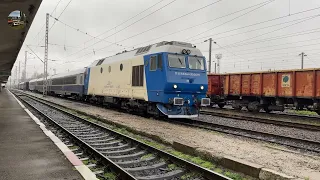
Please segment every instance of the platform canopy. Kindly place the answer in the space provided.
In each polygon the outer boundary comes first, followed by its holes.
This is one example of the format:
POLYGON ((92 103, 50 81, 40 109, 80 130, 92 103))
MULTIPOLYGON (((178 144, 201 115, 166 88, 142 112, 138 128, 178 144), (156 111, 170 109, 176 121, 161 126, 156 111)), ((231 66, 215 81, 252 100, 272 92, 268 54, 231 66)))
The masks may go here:
POLYGON ((21 47, 27 35, 28 31, 39 8, 42 0, 0 0, 0 18, 1 16, 0 25, 0 83, 5 83, 8 79, 11 74, 12 68, 16 60, 21 47), (16 14, 18 15, 15 17, 20 17, 16 10, 19 10, 25 14, 25 19, 19 23, 25 25, 24 29, 19 29, 15 23, 15 27, 11 27, 8 23, 12 23, 18 19, 14 18, 9 18, 7 17, 16 14), (15 11, 15 13, 11 12, 15 11))

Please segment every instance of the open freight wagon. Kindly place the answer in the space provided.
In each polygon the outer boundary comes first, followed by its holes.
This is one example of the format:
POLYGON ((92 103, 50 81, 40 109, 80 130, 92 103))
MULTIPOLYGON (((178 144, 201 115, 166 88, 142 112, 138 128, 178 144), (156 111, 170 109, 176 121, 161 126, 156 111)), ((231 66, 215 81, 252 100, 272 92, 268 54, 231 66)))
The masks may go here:
POLYGON ((289 70, 266 72, 231 73, 229 74, 208 74, 208 90, 207 94, 211 99, 212 102, 219 105, 219 107, 223 107, 226 102, 231 100, 233 108, 238 109, 245 107, 250 111, 258 111, 263 108, 267 113, 272 110, 283 111, 286 104, 293 104, 298 110, 305 108, 315 111, 320 115, 320 69, 307 69, 303 70, 289 70))

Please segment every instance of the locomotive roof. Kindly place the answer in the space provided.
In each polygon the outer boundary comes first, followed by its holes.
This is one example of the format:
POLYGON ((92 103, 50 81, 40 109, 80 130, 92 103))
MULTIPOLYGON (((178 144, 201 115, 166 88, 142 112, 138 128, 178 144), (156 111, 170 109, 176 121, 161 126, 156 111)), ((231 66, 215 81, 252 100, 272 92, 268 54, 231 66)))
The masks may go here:
POLYGON ((91 67, 96 66, 102 64, 107 64, 118 61, 129 59, 136 57, 143 56, 147 54, 152 54, 162 52, 177 53, 181 53, 182 49, 187 49, 191 51, 190 55, 192 55, 203 56, 200 50, 195 47, 191 46, 193 45, 189 43, 180 42, 176 41, 167 42, 169 41, 164 41, 162 42, 138 48, 130 51, 125 51, 112 56, 96 60, 88 67, 91 67))

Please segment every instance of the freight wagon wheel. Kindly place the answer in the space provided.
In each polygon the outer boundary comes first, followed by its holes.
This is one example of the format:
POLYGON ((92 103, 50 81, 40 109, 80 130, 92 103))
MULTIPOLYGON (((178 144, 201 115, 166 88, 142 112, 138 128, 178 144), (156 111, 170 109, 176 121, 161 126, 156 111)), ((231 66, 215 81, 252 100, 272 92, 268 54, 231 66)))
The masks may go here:
POLYGON ((266 113, 270 113, 272 111, 267 108, 269 107, 265 107, 263 108, 266 113))
POLYGON ((222 108, 226 105, 224 104, 220 104, 222 103, 218 104, 219 109, 220 108, 222 108))

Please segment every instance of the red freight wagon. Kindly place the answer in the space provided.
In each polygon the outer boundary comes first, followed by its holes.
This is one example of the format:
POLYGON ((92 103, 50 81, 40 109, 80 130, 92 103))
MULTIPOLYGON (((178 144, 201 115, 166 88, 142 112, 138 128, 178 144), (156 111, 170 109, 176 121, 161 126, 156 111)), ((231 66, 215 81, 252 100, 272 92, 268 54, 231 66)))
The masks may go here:
POLYGON ((237 109, 241 109, 243 107, 247 107, 249 111, 258 111, 262 108, 268 112, 272 110, 284 110, 284 104, 293 104, 298 109, 306 107, 320 113, 320 69, 305 69, 303 70, 290 70, 266 72, 230 73, 232 74, 209 74, 208 77, 209 83, 208 94, 213 102, 222 107, 226 100, 233 100, 232 106, 237 109))

